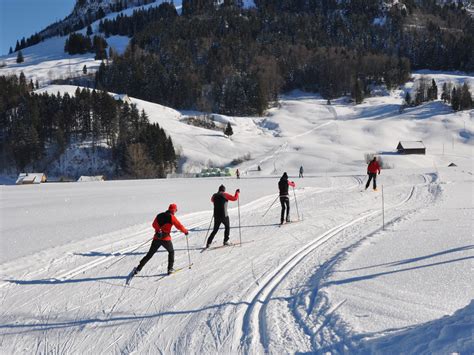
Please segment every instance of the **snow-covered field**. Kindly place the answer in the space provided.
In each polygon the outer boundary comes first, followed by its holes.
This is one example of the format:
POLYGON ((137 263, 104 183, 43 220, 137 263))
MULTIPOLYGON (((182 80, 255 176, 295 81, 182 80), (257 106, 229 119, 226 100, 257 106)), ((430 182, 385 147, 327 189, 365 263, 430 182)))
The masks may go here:
MULTIPOLYGON (((456 168, 391 169, 382 171, 379 182, 384 187, 385 227, 382 231, 382 193, 363 189, 364 174, 333 174, 296 180, 298 209, 292 198, 292 219, 299 214, 303 221, 278 227, 279 207, 276 203, 266 216, 261 217, 276 196, 277 177, 233 179, 186 179, 96 182, 84 184, 49 184, 1 188, 2 281, 0 287, 2 306, 0 328, 0 353, 212 353, 306 353, 310 352, 447 353, 453 352, 472 353, 473 275, 473 230, 472 167, 462 164, 456 168), (123 287, 125 276, 146 252, 152 233, 151 220, 172 201, 178 203, 180 220, 190 229, 189 244, 193 266, 169 277, 163 276, 166 266, 166 252, 159 251, 127 288, 123 287), (240 205, 242 245, 200 253, 211 217, 210 196, 222 182, 231 191, 239 186, 242 191, 240 205)), ((176 267, 187 266, 188 258, 184 236, 175 233, 176 267)), ((231 203, 231 240, 239 241, 238 204, 231 203)), ((223 240, 221 231, 216 238, 217 245, 223 240)))
MULTIPOLYGON (((211 162, 222 164, 250 152, 251 160, 241 163, 242 178, 178 179, 45 184, 26 186, 0 186, 1 282, 0 353, 219 353, 223 354, 286 353, 473 353, 473 227, 473 111, 456 113, 437 100, 399 113, 402 92, 371 98, 356 107, 340 98, 328 106, 319 96, 296 92, 282 98, 279 107, 271 109, 265 118, 216 116, 221 121, 234 123, 234 135, 230 140, 221 133, 187 125, 181 120, 186 113, 132 98, 134 103, 168 131, 186 159, 182 166, 191 170, 211 162), (192 267, 165 278, 166 253, 161 249, 126 289, 123 285, 126 275, 148 250, 153 217, 173 202, 179 205, 178 217, 190 229, 189 244, 192 267), (244 240, 243 245, 201 252, 212 213, 210 197, 223 182, 230 191, 241 188, 239 230, 237 203, 231 203, 231 241, 244 240), (292 202, 291 218, 303 221, 279 227, 279 203, 262 217, 276 197, 278 176, 286 170, 298 184, 292 202), (365 175, 364 153, 377 152, 391 168, 381 171, 378 192, 364 189, 365 175), (427 146, 427 155, 403 156, 392 154, 399 140, 421 140, 427 146), (294 178, 300 165, 305 166, 305 179, 294 178), (453 161, 458 167, 446 167, 453 161)), ((176 267, 187 267, 188 261, 185 236, 175 233, 176 267)), ((75 87, 51 86, 41 90, 74 92, 75 87)), ((222 243, 222 230, 215 240, 222 243)))

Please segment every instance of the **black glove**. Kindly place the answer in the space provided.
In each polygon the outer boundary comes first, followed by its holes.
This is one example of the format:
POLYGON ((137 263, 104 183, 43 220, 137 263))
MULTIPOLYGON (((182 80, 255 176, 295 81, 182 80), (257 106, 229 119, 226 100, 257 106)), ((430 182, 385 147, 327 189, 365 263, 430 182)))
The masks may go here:
POLYGON ((237 188, 236 193, 240 193, 240 189, 238 189, 237 188))
POLYGON ((189 233, 189 232, 188 230, 185 234, 187 237, 189 233))
POLYGON ((380 175, 380 171, 379 170, 378 175, 380 175))

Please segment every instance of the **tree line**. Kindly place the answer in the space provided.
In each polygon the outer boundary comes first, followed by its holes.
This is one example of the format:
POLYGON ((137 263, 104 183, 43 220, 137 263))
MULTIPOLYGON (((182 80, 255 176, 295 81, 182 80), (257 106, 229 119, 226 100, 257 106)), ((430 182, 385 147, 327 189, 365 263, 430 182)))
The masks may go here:
POLYGON ((89 35, 85 36, 79 33, 71 33, 65 42, 64 51, 72 55, 77 54, 83 54, 89 52, 95 53, 95 59, 97 60, 108 59, 106 48, 107 49, 108 45, 107 41, 103 37, 95 35, 92 40, 89 35))
POLYGON ((439 98, 444 102, 450 104, 454 111, 467 110, 474 108, 472 96, 468 83, 466 81, 461 85, 455 85, 450 82, 444 82, 442 88, 440 96, 439 94, 439 90, 435 80, 431 78, 423 76, 415 82, 416 88, 414 91, 414 98, 408 91, 405 96, 405 106, 418 106, 425 102, 436 100, 439 98))
POLYGON ((378 0, 352 1, 348 2, 303 0, 297 1, 273 0, 256 0, 257 9, 242 9, 242 0, 184 0, 180 17, 171 3, 163 3, 157 8, 135 11, 132 16, 120 16, 113 20, 103 20, 99 26, 106 36, 119 34, 133 37, 129 47, 123 56, 115 56, 111 64, 101 66, 96 76, 96 87, 118 92, 125 92, 143 99, 178 108, 193 108, 233 115, 262 114, 281 92, 294 89, 318 91, 327 99, 350 93, 358 104, 368 95, 371 84, 384 84, 390 89, 408 80, 411 66, 438 69, 453 69, 474 70, 474 22, 460 6, 439 6, 432 0, 420 2, 406 1, 392 7, 388 13, 383 12, 378 0), (412 27, 409 22, 421 14, 430 19, 425 26, 412 27), (374 21, 383 15, 385 23, 382 27, 374 21))
MULTIPOLYGON (((339 42, 332 37, 344 37, 342 28, 335 27, 329 32, 324 17, 319 13, 296 13, 288 12, 276 13, 260 12, 255 9, 243 10, 235 2, 224 2, 223 6, 204 14, 197 10, 186 10, 183 1, 183 16, 177 16, 173 6, 168 3, 161 4, 157 10, 148 10, 153 21, 138 32, 134 32, 131 44, 123 56, 115 56, 111 64, 102 64, 96 76, 96 87, 118 92, 126 92, 136 97, 173 107, 184 108, 193 107, 203 111, 211 111, 234 115, 255 114, 261 115, 270 104, 276 100, 279 93, 295 88, 321 92, 324 97, 331 98, 353 92, 356 85, 360 94, 366 94, 370 85, 376 83, 385 83, 390 89, 404 82, 409 78, 410 66, 408 59, 371 50, 365 50, 339 42)), ((126 33, 126 28, 133 28, 133 17, 113 20, 105 27, 110 34, 126 33)), ((376 27, 374 34, 382 35, 384 30, 376 27)), ((355 38, 368 35, 366 30, 363 34, 354 34, 355 38)), ((139 18, 148 18, 142 14, 139 18)))
POLYGON ((117 101, 107 92, 77 88, 75 95, 63 94, 51 95, 46 93, 38 94, 32 92, 32 83, 27 83, 23 73, 19 76, 0 76, 0 134, 1 140, 0 151, 5 168, 14 166, 18 172, 28 167, 47 169, 47 163, 59 157, 72 142, 89 142, 92 147, 107 145, 112 157, 111 163, 115 168, 116 176, 141 178, 150 177, 165 177, 167 173, 175 172, 177 159, 172 140, 157 123, 151 125, 145 111, 139 112, 136 106, 117 101))

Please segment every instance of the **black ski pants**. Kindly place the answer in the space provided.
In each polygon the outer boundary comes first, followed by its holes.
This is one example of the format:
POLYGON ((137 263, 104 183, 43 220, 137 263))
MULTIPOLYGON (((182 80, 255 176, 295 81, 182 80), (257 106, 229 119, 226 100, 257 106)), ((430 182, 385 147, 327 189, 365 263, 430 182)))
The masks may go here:
POLYGON ((213 239, 217 233, 221 224, 224 224, 225 229, 224 234, 224 243, 228 241, 229 240, 230 230, 230 221, 228 216, 224 217, 214 217, 214 227, 207 241, 207 245, 211 244, 213 240, 213 239))
POLYGON ((376 180, 377 174, 375 173, 370 173, 368 174, 369 176, 368 180, 366 184, 366 190, 370 185, 370 183, 373 178, 373 189, 376 189, 377 185, 376 187, 376 180))
POLYGON ((282 196, 280 197, 281 211, 281 223, 283 223, 285 219, 285 209, 286 211, 286 220, 288 221, 289 219, 290 205, 288 196, 282 196))
POLYGON ((148 252, 142 259, 139 264, 137 268, 138 271, 142 271, 141 270, 144 266, 152 257, 160 247, 161 246, 163 246, 168 252, 168 270, 172 269, 174 264, 174 250, 173 245, 171 240, 170 240, 153 239, 150 248, 148 252))

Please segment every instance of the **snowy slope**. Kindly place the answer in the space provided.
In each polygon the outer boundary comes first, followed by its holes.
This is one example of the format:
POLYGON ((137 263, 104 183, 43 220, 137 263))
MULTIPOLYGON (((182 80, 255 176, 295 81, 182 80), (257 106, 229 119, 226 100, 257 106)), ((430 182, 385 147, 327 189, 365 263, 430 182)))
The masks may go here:
MULTIPOLYGON (((231 117, 215 115, 220 122, 230 122, 233 126, 234 135, 229 139, 221 132, 188 125, 181 120, 188 112, 181 112, 156 104, 132 98, 132 102, 148 114, 151 122, 158 122, 172 138, 177 149, 183 158, 181 163, 183 172, 199 172, 202 167, 225 166, 235 159, 250 155, 251 159, 240 164, 241 171, 248 176, 264 176, 270 174, 280 174, 286 170, 295 175, 302 164, 307 174, 325 174, 329 172, 359 171, 363 173, 365 168, 364 155, 368 153, 382 153, 383 160, 392 168, 441 167, 471 159, 473 152, 474 113, 467 111, 454 113, 449 106, 437 101, 399 111, 404 95, 403 91, 395 91, 385 95, 366 99, 363 104, 355 106, 344 99, 334 100, 331 105, 317 95, 295 92, 282 97, 278 107, 270 109, 265 117, 231 117), (399 141, 422 140, 427 148, 427 156, 399 156, 393 154, 399 141), (256 171, 259 164, 262 172, 256 171)), ((432 77, 440 83, 448 80, 458 83, 465 81, 472 82, 472 77, 459 74, 432 73, 432 77)), ((74 94, 76 87, 55 85, 39 90, 54 93, 60 92, 74 94)))
MULTIPOLYGON (((22 71, 28 80, 38 81, 41 87, 53 80, 62 79, 81 76, 84 65, 88 68, 88 73, 92 73, 98 69, 101 62, 100 60, 94 60, 94 53, 88 53, 81 55, 69 55, 64 52, 64 45, 67 37, 52 37, 34 46, 26 48, 22 50, 25 60, 23 63, 16 63, 16 54, 0 57, 0 61, 4 62, 7 66, 0 68, 0 75, 19 75, 22 71)), ((128 44, 129 38, 120 36, 114 36, 107 39, 108 44, 119 52, 123 52, 128 44)))

